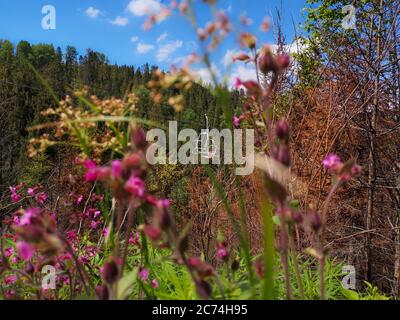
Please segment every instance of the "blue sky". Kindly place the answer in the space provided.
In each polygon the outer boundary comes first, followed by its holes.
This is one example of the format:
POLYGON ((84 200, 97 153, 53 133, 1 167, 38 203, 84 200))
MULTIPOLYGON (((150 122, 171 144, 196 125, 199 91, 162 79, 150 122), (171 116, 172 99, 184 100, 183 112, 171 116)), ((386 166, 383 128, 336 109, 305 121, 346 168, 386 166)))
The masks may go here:
MULTIPOLYGON (((143 6, 150 7, 156 11, 165 4, 169 4, 169 0, 27 0, 0 0, 0 38, 11 40, 14 44, 21 40, 26 40, 32 43, 51 43, 64 49, 68 45, 73 45, 82 53, 88 48, 105 53, 109 59, 111 63, 126 64, 139 66, 147 62, 167 69, 172 63, 180 61, 180 58, 196 50, 196 37, 193 29, 187 19, 176 13, 164 21, 156 25, 149 31, 144 31, 142 27, 146 19, 143 13, 143 6), (41 26, 43 16, 41 12, 44 5, 53 5, 56 10, 56 30, 44 30, 41 26)), ((223 0, 218 2, 218 8, 224 11, 232 17, 234 26, 240 27, 239 18, 244 11, 253 23, 248 27, 248 31, 255 32, 261 42, 273 42, 274 36, 272 32, 262 34, 258 29, 264 17, 274 15, 276 7, 280 7, 282 1, 283 15, 283 28, 288 41, 292 40, 294 34, 293 23, 302 23, 302 10, 306 0, 223 0)), ((223 59, 226 54, 233 51, 237 48, 236 37, 232 34, 212 55, 213 64, 219 69, 224 67, 223 59)), ((196 6, 196 14, 200 24, 204 25, 210 17, 207 7, 199 0, 195 0, 196 6)))

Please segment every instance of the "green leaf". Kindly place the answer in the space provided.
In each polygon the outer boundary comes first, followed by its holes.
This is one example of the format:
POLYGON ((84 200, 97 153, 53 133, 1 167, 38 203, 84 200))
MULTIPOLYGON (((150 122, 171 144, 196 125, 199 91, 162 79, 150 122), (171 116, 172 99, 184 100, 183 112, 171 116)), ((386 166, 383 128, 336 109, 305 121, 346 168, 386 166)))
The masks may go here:
POLYGON ((118 283, 117 298, 119 300, 124 300, 128 298, 131 292, 130 291, 137 280, 138 270, 137 266, 133 270, 120 279, 118 283))
POLYGON ((360 300, 360 298, 359 294, 355 291, 348 289, 346 289, 342 288, 342 292, 345 297, 349 300, 360 300))

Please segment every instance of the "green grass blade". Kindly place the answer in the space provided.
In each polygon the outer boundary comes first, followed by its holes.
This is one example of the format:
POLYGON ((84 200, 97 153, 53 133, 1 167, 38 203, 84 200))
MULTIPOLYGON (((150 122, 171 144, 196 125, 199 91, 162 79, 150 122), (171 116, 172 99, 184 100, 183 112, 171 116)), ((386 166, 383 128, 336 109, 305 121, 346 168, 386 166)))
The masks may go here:
POLYGON ((263 218, 264 230, 264 280, 263 295, 263 299, 268 300, 274 300, 274 264, 275 259, 274 232, 274 226, 272 218, 272 208, 271 204, 265 196, 261 201, 261 209, 263 218))

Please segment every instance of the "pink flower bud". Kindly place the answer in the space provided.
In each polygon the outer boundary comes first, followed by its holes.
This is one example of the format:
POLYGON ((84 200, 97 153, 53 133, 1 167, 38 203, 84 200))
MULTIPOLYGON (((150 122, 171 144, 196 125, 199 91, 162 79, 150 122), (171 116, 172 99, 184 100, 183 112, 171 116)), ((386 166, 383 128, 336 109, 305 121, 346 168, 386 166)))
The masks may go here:
POLYGON ((310 227, 314 232, 318 232, 321 229, 322 225, 322 221, 321 216, 318 212, 314 211, 316 212, 312 212, 307 215, 307 219, 310 227))
POLYGON ((102 286, 97 286, 95 289, 96 294, 99 300, 109 300, 109 290, 107 286, 105 285, 100 285, 102 286))
POLYGON ((205 41, 207 39, 208 35, 206 31, 204 29, 198 28, 197 31, 198 38, 202 41, 205 41))
POLYGON ((286 54, 281 54, 283 55, 278 55, 276 58, 276 63, 279 69, 285 69, 289 67, 290 63, 290 56, 286 54))
POLYGON ((154 226, 148 225, 146 225, 143 230, 143 231, 147 237, 148 236, 152 241, 156 241, 160 239, 161 235, 161 230, 158 228, 154 226))
POLYGON ((276 71, 276 67, 275 63, 274 58, 269 48, 270 47, 264 47, 260 56, 258 60, 258 64, 261 72, 265 74, 266 74, 272 71, 274 72, 276 71))
POLYGON ((131 154, 125 158, 124 157, 123 163, 124 167, 129 168, 136 167, 140 165, 142 161, 142 157, 139 154, 135 153, 133 154, 131 154))
POLYGON ((279 145, 275 154, 274 155, 275 159, 277 160, 285 166, 289 167, 290 165, 290 153, 289 148, 285 145, 279 145))
POLYGON ((204 280, 196 280, 195 285, 196 283, 196 290, 199 296, 203 298, 204 299, 209 299, 211 295, 212 291, 211 285, 206 281, 204 280))
POLYGON ((239 53, 241 54, 238 54, 233 57, 233 61, 248 61, 250 60, 250 56, 244 53, 239 53))
POLYGON ((113 284, 118 278, 119 273, 119 269, 116 260, 112 257, 110 257, 105 263, 101 271, 103 280, 107 283, 109 284, 113 284))
POLYGON ((255 36, 250 33, 246 32, 245 32, 240 35, 240 42, 243 47, 247 47, 250 49, 254 49, 256 45, 256 41, 257 41, 255 36))
POLYGON ((132 139, 134 144, 138 149, 142 149, 146 148, 147 145, 146 134, 143 129, 139 128, 135 128, 132 132, 132 139))
POLYGON ((281 119, 278 123, 276 127, 276 134, 278 138, 286 143, 288 143, 289 139, 289 133, 290 131, 288 123, 283 119, 281 119))
POLYGON ((351 169, 351 173, 353 176, 358 175, 362 173, 362 167, 360 165, 356 164, 354 164, 351 169))

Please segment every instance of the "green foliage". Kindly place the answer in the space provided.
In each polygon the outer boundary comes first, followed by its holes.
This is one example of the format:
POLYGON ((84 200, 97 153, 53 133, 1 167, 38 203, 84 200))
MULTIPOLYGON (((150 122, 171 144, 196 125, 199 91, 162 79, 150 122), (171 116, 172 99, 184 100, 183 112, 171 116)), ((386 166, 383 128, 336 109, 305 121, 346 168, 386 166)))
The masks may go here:
POLYGON ((18 181, 24 181, 28 185, 34 186, 39 184, 46 180, 50 173, 52 167, 50 161, 49 163, 48 158, 45 154, 41 154, 34 159, 30 159, 25 156, 27 155, 23 155, 18 159, 17 166, 17 171, 19 174, 18 181))
POLYGON ((350 300, 390 300, 390 298, 381 294, 378 289, 378 288, 369 283, 365 281, 364 283, 365 283, 366 288, 364 293, 361 293, 353 290, 341 288, 343 296, 347 299, 350 300))

